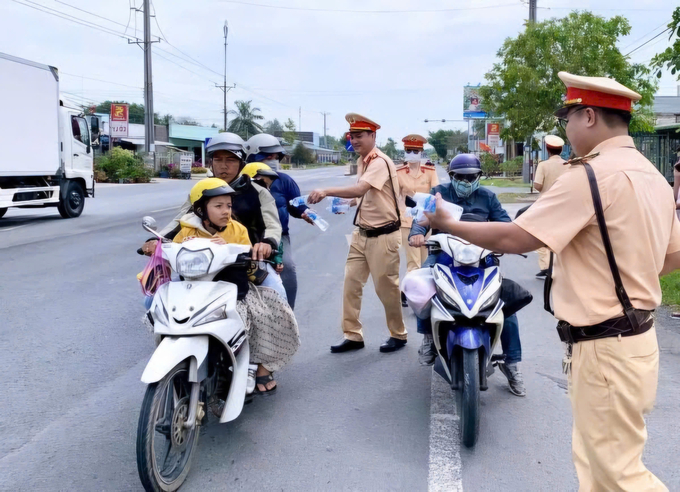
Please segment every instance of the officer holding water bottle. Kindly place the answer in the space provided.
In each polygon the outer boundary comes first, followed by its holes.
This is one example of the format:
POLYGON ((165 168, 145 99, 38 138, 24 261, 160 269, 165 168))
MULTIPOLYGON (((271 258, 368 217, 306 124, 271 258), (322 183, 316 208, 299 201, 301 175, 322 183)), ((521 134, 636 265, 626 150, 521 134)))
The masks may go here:
MULTIPOLYGON (((412 197, 417 193, 429 193, 439 182, 434 165, 428 162, 424 163, 424 144, 428 142, 425 137, 415 134, 410 134, 402 139, 405 151, 404 164, 396 169, 402 195, 412 197)), ((401 226, 402 246, 406 256, 408 272, 420 268, 427 257, 427 248, 423 247, 416 248, 409 245, 408 238, 413 221, 412 217, 402 215, 401 226)), ((407 306, 406 300, 402 292, 401 297, 403 307, 407 306)))
POLYGON ((350 126, 349 137, 351 145, 360 156, 357 162, 358 180, 355 185, 314 190, 308 197, 309 204, 318 203, 327 196, 358 200, 357 210, 354 219, 355 226, 346 263, 343 296, 343 310, 342 329, 345 336, 341 342, 331 347, 331 352, 338 353, 364 348, 362 325, 359 319, 363 289, 371 274, 376 292, 384 307, 390 338, 380 346, 380 352, 392 352, 404 347, 408 338, 402 315, 399 284, 399 249, 401 245, 401 218, 404 212, 404 207, 395 165, 390 158, 376 147, 376 132, 381 126, 368 118, 355 113, 349 113, 345 116, 350 126))

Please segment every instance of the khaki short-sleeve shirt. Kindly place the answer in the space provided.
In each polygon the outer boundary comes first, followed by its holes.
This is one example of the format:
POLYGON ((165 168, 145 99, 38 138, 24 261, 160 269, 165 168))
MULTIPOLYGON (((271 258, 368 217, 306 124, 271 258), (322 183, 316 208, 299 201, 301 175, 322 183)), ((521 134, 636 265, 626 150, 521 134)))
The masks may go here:
POLYGON ((563 159, 559 155, 555 155, 544 161, 539 162, 534 180, 535 183, 542 185, 541 194, 546 193, 552 186, 559 176, 563 174, 568 168, 563 159))
POLYGON ((364 158, 359 158, 357 162, 358 172, 358 182, 366 182, 372 186, 360 201, 357 217, 356 224, 363 228, 369 229, 381 227, 398 220, 397 209, 395 202, 395 195, 402 214, 404 209, 403 200, 400 196, 400 190, 396 174, 396 168, 391 159, 376 147, 364 158))
MULTIPOLYGON (((425 193, 429 194, 432 189, 440 183, 434 165, 421 165, 417 171, 412 171, 407 163, 397 169, 397 175, 402 196, 412 196, 416 193, 425 193)), ((401 222, 403 227, 411 227, 413 221, 413 217, 407 217, 402 214, 401 222)))
MULTIPOLYGON (((655 309, 661 303, 661 290, 658 276, 663 267, 666 255, 680 251, 680 223, 676 217, 673 191, 659 171, 635 149, 632 137, 618 136, 601 143, 591 152, 600 154, 588 160, 596 176, 603 204, 605 219, 623 284, 635 308, 647 310, 655 309)), ((553 276, 554 280, 552 293, 555 316, 575 326, 588 326, 622 315, 623 309, 615 294, 614 283, 598 227, 586 172, 581 164, 573 164, 515 223, 556 253, 553 276)))

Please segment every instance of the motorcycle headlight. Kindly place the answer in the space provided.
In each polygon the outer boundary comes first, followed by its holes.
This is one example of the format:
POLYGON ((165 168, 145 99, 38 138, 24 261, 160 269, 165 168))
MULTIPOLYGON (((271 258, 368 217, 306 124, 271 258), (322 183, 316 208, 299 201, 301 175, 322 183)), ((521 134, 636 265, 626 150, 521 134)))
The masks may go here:
POLYGON ((456 301, 455 301, 445 292, 438 286, 435 284, 436 291, 439 298, 446 304, 447 304, 457 310, 460 310, 460 308, 456 301))
POLYGON ((160 302, 157 303, 153 313, 153 316, 156 321, 166 326, 170 325, 169 324, 168 314, 164 306, 160 302))
POLYGON ((177 256, 176 266, 177 273, 185 278, 190 279, 200 277, 208 273, 213 257, 213 253, 208 249, 196 251, 191 251, 183 248, 177 256))
POLYGON ((499 289, 488 299, 484 302, 480 308, 480 311, 486 310, 485 309, 496 305, 499 299, 500 295, 500 289, 499 289))
POLYGON ((227 319, 226 306, 227 305, 223 305, 215 309, 194 323, 195 327, 223 319, 227 319))

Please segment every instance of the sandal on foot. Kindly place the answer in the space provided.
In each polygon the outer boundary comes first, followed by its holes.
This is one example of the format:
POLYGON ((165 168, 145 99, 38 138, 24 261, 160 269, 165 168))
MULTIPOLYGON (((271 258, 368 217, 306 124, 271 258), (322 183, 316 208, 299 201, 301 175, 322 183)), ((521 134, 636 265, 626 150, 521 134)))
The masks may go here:
POLYGON ((273 375, 271 373, 264 376, 256 376, 256 385, 254 393, 258 395, 268 396, 275 392, 279 385, 274 386, 272 389, 267 389, 267 384, 273 381, 275 382, 273 375), (265 387, 265 391, 259 390, 258 385, 261 385, 265 387))

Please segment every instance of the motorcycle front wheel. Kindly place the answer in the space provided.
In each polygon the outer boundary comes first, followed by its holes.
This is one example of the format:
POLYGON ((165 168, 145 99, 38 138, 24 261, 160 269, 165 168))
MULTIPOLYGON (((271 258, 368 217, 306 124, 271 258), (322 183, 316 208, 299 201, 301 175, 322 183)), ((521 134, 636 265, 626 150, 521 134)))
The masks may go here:
POLYGON ((189 472, 192 458, 198 442, 199 432, 198 422, 191 430, 184 427, 189 411, 189 403, 191 384, 188 380, 188 366, 182 362, 160 381, 147 387, 140 413, 137 435, 137 461, 139 477, 145 490, 151 492, 175 492, 184 482, 189 472))
POLYGON ((480 406, 480 384, 479 353, 477 349, 472 350, 463 348, 460 361, 460 371, 458 372, 460 379, 459 390, 460 394, 458 399, 459 403, 460 431, 462 443, 467 447, 473 447, 476 443, 479 435, 480 415, 481 411, 480 406))

